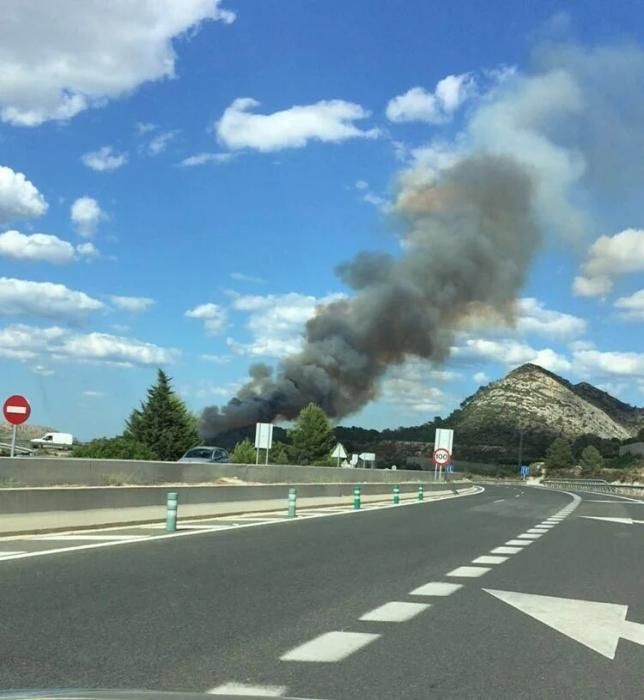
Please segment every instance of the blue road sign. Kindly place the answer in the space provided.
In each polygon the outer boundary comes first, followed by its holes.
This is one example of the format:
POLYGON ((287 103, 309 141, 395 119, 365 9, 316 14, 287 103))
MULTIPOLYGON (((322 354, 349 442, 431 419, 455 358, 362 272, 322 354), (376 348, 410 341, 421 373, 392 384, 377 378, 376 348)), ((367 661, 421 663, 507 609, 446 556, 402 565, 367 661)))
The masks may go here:
POLYGON ((522 479, 523 479, 527 478, 530 474, 530 467, 526 465, 524 465, 520 467, 520 475, 522 479))

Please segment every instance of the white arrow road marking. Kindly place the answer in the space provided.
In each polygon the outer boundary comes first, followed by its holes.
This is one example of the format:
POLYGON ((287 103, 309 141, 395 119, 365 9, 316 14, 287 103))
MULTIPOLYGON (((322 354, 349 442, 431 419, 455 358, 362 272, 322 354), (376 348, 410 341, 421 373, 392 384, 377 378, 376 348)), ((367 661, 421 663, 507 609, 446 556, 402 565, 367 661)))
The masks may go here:
POLYGON ((495 597, 522 612, 604 656, 610 659, 614 659, 620 637, 644 646, 644 624, 626 621, 628 606, 617 604, 573 599, 488 589, 482 589, 495 597))
POLYGON ((644 520, 636 520, 626 517, 611 517, 589 516, 580 516, 580 517, 588 519, 610 522, 632 525, 633 524, 644 524, 644 520))

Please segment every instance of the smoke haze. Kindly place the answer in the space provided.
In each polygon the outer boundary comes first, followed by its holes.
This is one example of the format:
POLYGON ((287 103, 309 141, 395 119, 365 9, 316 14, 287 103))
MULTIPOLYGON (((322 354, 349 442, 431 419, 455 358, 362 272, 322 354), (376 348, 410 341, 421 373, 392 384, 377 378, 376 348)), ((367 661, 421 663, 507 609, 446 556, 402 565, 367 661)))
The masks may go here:
POLYGON ((644 52, 632 46, 587 51, 572 45, 551 45, 535 51, 536 68, 530 76, 506 70, 471 112, 464 130, 454 144, 434 143, 415 151, 409 168, 400 175, 392 213, 402 221, 401 255, 363 252, 337 268, 338 277, 355 292, 351 296, 320 307, 306 326, 303 350, 282 360, 275 373, 264 364, 250 367, 250 380, 226 406, 204 409, 201 432, 208 437, 260 421, 294 418, 309 401, 321 406, 330 417, 339 419, 357 411, 377 396, 380 381, 388 367, 414 356, 440 362, 447 357, 454 333, 473 316, 489 310, 490 324, 503 318, 511 323, 516 299, 542 238, 556 236, 574 242, 597 233, 589 207, 580 204, 608 191, 607 180, 621 193, 630 185, 619 181, 624 172, 642 174, 644 147, 641 126, 644 122, 644 52), (623 172, 612 178, 600 165, 616 163, 621 158, 623 172), (629 72, 620 78, 620 71, 628 64, 629 72))

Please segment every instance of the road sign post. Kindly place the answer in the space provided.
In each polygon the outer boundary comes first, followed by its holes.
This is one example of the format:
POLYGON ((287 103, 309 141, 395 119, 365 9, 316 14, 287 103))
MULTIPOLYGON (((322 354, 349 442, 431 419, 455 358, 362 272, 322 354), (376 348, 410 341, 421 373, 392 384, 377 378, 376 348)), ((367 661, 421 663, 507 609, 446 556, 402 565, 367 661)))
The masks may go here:
MULTIPOLYGON (((442 467, 448 465, 451 461, 451 454, 449 450, 443 447, 439 447, 434 450, 432 458, 435 466, 438 470, 438 479, 440 482, 442 475, 442 467)), ((436 478, 436 471, 435 473, 435 480, 436 478)))
POLYGON ((339 468, 341 459, 346 459, 347 455, 345 449, 341 443, 338 443, 330 456, 337 459, 337 465, 339 468))
POLYGON ((12 435, 10 456, 15 457, 17 431, 17 426, 27 421, 31 412, 31 408, 29 402, 24 396, 18 395, 11 395, 5 402, 3 406, 3 414, 6 421, 12 425, 12 435))

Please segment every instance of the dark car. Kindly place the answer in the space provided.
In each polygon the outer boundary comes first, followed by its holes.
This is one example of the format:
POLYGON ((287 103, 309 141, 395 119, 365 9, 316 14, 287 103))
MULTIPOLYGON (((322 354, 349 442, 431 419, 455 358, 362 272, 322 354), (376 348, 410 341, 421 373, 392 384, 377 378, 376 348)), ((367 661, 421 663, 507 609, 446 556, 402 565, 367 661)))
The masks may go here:
POLYGON ((178 461, 182 463, 226 463, 230 462, 230 457, 228 452, 224 448, 213 446, 198 446, 192 448, 185 453, 178 461))

